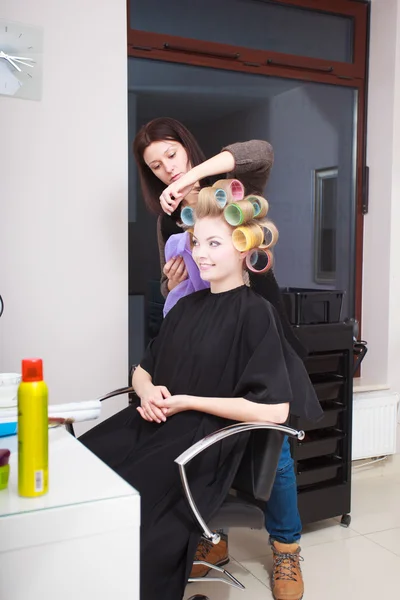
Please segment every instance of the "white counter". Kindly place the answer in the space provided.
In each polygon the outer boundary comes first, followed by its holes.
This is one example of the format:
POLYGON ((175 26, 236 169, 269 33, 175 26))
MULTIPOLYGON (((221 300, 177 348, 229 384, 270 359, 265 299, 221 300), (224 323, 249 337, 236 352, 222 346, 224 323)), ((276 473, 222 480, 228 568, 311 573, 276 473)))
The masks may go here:
POLYGON ((139 599, 139 552, 140 498, 138 493, 61 427, 49 431, 49 493, 39 498, 29 499, 19 497, 17 491, 17 469, 16 436, 0 439, 0 448, 9 448, 12 452, 10 462, 11 470, 9 488, 0 492, 0 600, 54 600, 95 600, 139 599))

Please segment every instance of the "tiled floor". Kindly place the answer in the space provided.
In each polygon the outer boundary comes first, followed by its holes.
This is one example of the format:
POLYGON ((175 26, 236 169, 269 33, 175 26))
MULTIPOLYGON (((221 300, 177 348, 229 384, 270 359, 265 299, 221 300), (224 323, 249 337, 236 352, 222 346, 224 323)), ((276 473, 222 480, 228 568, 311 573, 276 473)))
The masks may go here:
MULTIPOLYGON (((395 463, 355 471, 353 478, 352 520, 349 528, 345 529, 334 519, 313 524, 305 529, 301 542, 304 561, 302 565, 305 583, 304 600, 351 600, 355 599, 372 600, 379 598, 400 598, 400 467, 398 459, 395 463)), ((228 568, 247 588, 241 592, 223 584, 202 582, 188 585, 185 600, 196 594, 205 594, 212 600, 272 600, 269 577, 272 563, 271 552, 268 546, 266 532, 242 529, 230 530, 229 539, 232 559, 228 568)))

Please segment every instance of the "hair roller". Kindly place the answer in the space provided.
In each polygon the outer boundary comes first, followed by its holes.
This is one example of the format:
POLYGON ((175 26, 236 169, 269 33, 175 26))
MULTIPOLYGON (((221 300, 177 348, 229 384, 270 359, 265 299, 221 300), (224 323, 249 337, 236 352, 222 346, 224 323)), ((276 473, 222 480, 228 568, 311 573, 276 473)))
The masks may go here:
POLYGON ((249 270, 255 273, 264 273, 271 269, 273 264, 273 255, 271 251, 267 249, 255 249, 247 255, 246 260, 246 265, 249 270))
POLYGON ((253 219, 254 215, 254 208, 252 203, 247 200, 242 200, 242 201, 230 204, 228 204, 224 210, 224 216, 229 225, 234 226, 238 226, 249 221, 253 219))
POLYGON ((216 203, 217 201, 218 206, 222 209, 226 206, 228 199, 227 194, 225 190, 221 188, 217 188, 214 192, 216 203))
POLYGON ((197 204, 193 207, 194 217, 196 219, 202 219, 205 217, 220 217, 228 200, 227 197, 227 193, 221 188, 204 187, 200 190, 197 204))
POLYGON ((243 200, 245 192, 243 184, 239 180, 235 179, 222 179, 213 184, 213 188, 218 188, 224 190, 227 194, 228 202, 233 202, 243 200))
POLYGON ((190 206, 185 206, 181 211, 181 220, 183 224, 190 227, 194 225, 194 215, 193 210, 190 206))
POLYGON ((267 214, 269 209, 269 205, 267 200, 261 196, 253 195, 248 195, 245 199, 249 201, 253 204, 254 208, 254 218, 264 218, 267 214))
POLYGON ((232 242, 234 246, 237 250, 241 252, 250 250, 254 248, 260 247, 263 241, 264 237, 264 233, 262 229, 258 224, 252 223, 252 224, 236 228, 232 234, 232 242))
POLYGON ((263 232, 263 240, 261 244, 260 243, 260 248, 265 249, 271 248, 273 246, 277 243, 279 236, 278 230, 274 224, 270 221, 265 221, 259 224, 263 232))
POLYGON ((216 217, 221 215, 224 207, 226 204, 227 200, 225 191, 221 189, 215 189, 211 187, 205 187, 200 190, 197 203, 193 210, 195 218, 203 218, 207 216, 216 217))

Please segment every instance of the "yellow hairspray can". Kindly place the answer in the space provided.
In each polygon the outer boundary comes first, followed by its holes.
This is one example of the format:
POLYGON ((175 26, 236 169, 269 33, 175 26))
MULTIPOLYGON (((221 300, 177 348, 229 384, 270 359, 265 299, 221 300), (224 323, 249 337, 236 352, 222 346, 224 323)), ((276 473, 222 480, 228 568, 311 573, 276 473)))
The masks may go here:
POLYGON ((18 494, 25 497, 36 497, 47 493, 48 489, 48 391, 47 386, 43 379, 43 365, 41 359, 23 359, 22 364, 22 380, 18 389, 18 494))

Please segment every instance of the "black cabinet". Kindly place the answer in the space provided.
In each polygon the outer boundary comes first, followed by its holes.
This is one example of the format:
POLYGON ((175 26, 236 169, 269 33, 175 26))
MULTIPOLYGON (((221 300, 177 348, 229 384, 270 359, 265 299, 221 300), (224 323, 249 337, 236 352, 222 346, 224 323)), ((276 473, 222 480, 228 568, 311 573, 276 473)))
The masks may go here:
MULTIPOLYGON (((292 418, 290 424, 297 429, 303 429, 306 433, 305 440, 291 440, 291 448, 297 478, 299 510, 303 524, 319 520, 348 514, 351 509, 351 452, 353 365, 353 327, 345 323, 333 323, 331 324, 303 325, 295 328, 297 336, 309 352, 305 365, 325 413, 319 422, 311 423, 303 419, 292 418)), ((344 517, 343 524, 349 524, 349 518, 344 517)))

